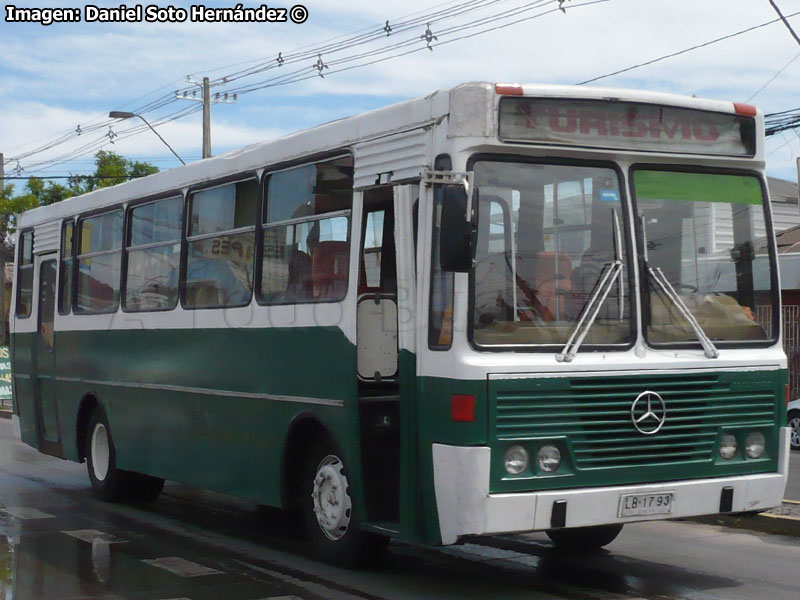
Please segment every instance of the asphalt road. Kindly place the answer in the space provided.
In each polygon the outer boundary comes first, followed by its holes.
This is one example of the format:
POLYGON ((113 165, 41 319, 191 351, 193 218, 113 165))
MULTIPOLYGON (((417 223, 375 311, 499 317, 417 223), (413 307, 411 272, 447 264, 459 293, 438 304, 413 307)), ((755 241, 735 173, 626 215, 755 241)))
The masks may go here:
POLYGON ((303 542, 278 511, 260 511, 251 503, 170 483, 158 503, 143 508, 102 503, 91 495, 84 466, 46 457, 12 439, 9 421, 0 420, 0 600, 19 600, 71 598, 105 598, 219 600, 293 599, 314 600, 552 599, 605 600, 628 598, 746 599, 796 600, 800 594, 800 544, 797 539, 686 522, 630 524, 606 551, 592 556, 575 556, 555 551, 542 534, 479 538, 458 546, 436 549, 392 543, 387 562, 381 568, 363 571, 344 571, 305 558, 303 542))

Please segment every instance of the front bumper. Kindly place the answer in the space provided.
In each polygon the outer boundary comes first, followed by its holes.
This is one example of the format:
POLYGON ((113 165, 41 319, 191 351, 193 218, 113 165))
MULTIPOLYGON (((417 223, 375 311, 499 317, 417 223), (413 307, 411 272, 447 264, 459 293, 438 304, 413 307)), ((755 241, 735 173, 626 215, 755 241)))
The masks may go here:
POLYGON ((648 484, 518 493, 489 494, 491 448, 485 447, 467 447, 433 444, 434 483, 442 544, 453 544, 463 535, 497 534, 550 529, 554 502, 563 500, 567 502, 565 527, 578 527, 685 517, 719 513, 722 488, 733 488, 732 512, 770 509, 781 504, 788 475, 790 429, 786 426, 780 433, 778 471, 773 473, 727 477, 685 480, 648 484), (669 492, 674 492, 673 510, 670 514, 627 517, 618 517, 619 498, 623 494, 669 492))

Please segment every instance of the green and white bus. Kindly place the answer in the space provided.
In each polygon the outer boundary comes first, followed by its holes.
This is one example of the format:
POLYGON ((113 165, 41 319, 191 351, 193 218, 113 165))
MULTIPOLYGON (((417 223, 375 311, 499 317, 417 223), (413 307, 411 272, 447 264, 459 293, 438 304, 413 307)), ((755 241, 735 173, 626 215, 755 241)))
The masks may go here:
POLYGON ((105 500, 154 500, 166 478, 303 513, 310 538, 322 556, 347 563, 375 554, 389 537, 420 543, 452 544, 467 536, 545 530, 558 545, 588 549, 609 543, 627 522, 768 509, 780 503, 786 482, 789 446, 785 415, 786 359, 781 346, 779 285, 764 168, 763 114, 750 105, 636 91, 580 87, 471 83, 24 213, 20 219, 12 323, 14 414, 24 442, 50 455, 87 463, 93 490, 105 500))

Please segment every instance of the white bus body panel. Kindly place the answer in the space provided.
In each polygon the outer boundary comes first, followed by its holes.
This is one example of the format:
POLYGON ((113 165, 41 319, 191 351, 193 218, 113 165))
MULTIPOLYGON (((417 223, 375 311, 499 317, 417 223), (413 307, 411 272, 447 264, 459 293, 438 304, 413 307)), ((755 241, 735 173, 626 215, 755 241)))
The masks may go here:
POLYGON ((781 504, 788 476, 790 429, 783 428, 780 435, 778 473, 674 481, 665 483, 583 488, 523 493, 489 494, 491 451, 489 447, 463 447, 433 444, 434 483, 442 544, 453 544, 463 535, 514 533, 549 529, 554 501, 567 500, 566 527, 578 527, 686 517, 720 513, 720 494, 724 487, 733 487, 733 512, 765 510, 781 504), (674 492, 674 508, 671 514, 628 517, 617 516, 621 494, 656 493, 674 492))

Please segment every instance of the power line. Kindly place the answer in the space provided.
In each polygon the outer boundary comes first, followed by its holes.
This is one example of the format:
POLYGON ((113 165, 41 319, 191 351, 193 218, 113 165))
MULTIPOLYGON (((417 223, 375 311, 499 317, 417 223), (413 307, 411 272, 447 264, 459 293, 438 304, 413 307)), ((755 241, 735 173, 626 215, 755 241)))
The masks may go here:
MULTIPOLYGON (((447 4, 445 9, 427 13, 421 17, 399 24, 406 28, 421 22, 426 22, 427 31, 431 31, 428 21, 443 20, 461 16, 469 12, 509 1, 507 0, 472 0, 453 5, 453 3, 447 4)), ((474 21, 451 28, 445 31, 449 33, 473 27, 528 11, 546 4, 562 4, 557 0, 538 0, 474 21)), ((37 162, 26 168, 43 168, 61 164, 67 160, 90 153, 108 144, 104 136, 95 139, 79 148, 53 158, 37 162)), ((385 38, 388 28, 392 27, 392 34, 397 30, 387 22, 385 26, 373 28, 369 38, 359 38, 348 39, 334 49, 338 52, 348 47, 355 47, 378 39, 377 34, 385 38)), ((421 44, 420 36, 415 36, 399 44, 395 44, 386 49, 373 50, 368 52, 338 60, 335 64, 340 64, 360 60, 376 54, 384 54, 395 48, 414 43, 421 44)), ((50 149, 74 138, 75 132, 44 147, 37 148, 22 155, 9 158, 8 163, 12 163, 16 161, 50 149)), ((172 103, 176 98, 172 95, 165 95, 140 108, 136 112, 143 112, 159 109, 172 103)), ((282 85, 308 79, 298 76, 302 73, 308 73, 308 66, 297 71, 283 75, 279 78, 282 85)), ((235 73, 216 80, 222 82, 231 77, 243 78, 251 76, 257 71, 252 69, 246 73, 241 73, 242 77, 235 73)), ((110 126, 109 122, 101 122, 92 126, 89 131, 95 132, 110 126)), ((335 70, 339 72, 373 64, 383 61, 379 60, 335 70)), ((313 52, 325 49, 318 46, 303 54, 309 56, 313 56, 313 52)), ((247 86, 248 91, 253 91, 264 87, 252 86, 247 86)), ((120 140, 143 130, 136 130, 125 136, 120 135, 120 140)), ((180 118, 189 114, 194 111, 188 111, 174 118, 180 118)), ((384 58, 394 58, 406 54, 407 52, 384 58)), ((420 45, 420 50, 431 46, 430 45, 420 45)), ((261 70, 266 70, 269 65, 265 65, 261 70)), ((318 55, 319 61, 322 57, 318 55)), ((301 60, 297 58, 291 60, 301 60)))
MULTIPOLYGON (((575 85, 582 85, 623 73, 645 66, 649 65, 711 45, 767 26, 782 21, 778 18, 743 30, 730 34, 669 54, 606 74, 582 81, 575 85)), ((788 15, 789 18, 800 14, 800 11, 788 15)))
POLYGON ((800 45, 800 39, 786 18, 782 13, 777 5, 773 0, 768 0, 778 15, 797 43, 800 45))
POLYGON ((745 101, 745 103, 748 103, 767 87, 779 76, 792 64, 800 57, 800 51, 788 62, 780 69, 764 84, 745 101))

